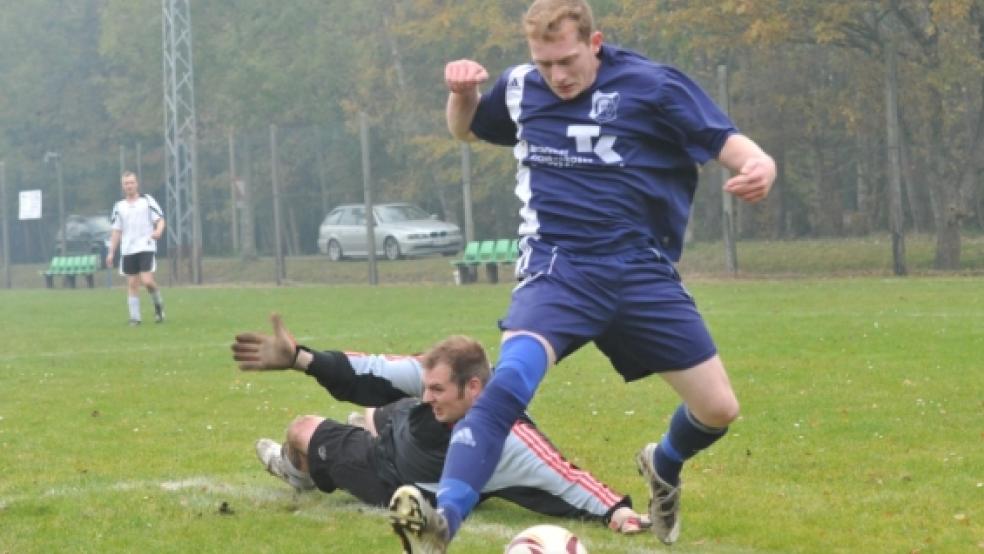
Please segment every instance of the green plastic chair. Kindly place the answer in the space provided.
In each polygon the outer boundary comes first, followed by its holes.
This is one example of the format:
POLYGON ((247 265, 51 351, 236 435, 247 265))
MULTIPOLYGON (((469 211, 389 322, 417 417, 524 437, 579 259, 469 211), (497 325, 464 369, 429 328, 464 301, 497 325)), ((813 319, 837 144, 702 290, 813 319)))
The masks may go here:
POLYGON ((466 246, 461 258, 457 260, 452 260, 450 265, 458 266, 478 263, 478 255, 480 244, 478 241, 471 241, 466 246))
POLYGON ((73 257, 69 256, 63 256, 61 262, 59 272, 60 275, 71 275, 74 267, 74 262, 73 257))
POLYGON ((90 254, 82 257, 82 264, 80 273, 84 276, 88 288, 94 288, 94 277, 98 267, 98 256, 94 254, 90 254))
POLYGON ((477 263, 480 246, 480 241, 470 241, 466 247, 461 261, 467 263, 477 263))
POLYGON ((51 261, 49 267, 44 273, 47 276, 56 275, 60 273, 63 262, 63 258, 59 256, 54 256, 51 261))
POLYGON ((494 261, 501 263, 507 264, 511 263, 515 260, 515 256, 510 249, 511 243, 510 239, 500 239, 495 242, 494 255, 494 261))
POLYGON ((79 263, 78 262, 79 256, 68 256, 63 258, 63 262, 59 274, 64 277, 63 283, 66 288, 75 288, 75 278, 78 272, 79 263))
POLYGON ((54 256, 51 260, 48 268, 44 271, 41 274, 45 281, 46 288, 53 288, 54 284, 54 276, 59 273, 62 261, 60 256, 54 256))
MULTIPOLYGON (((495 250, 496 240, 487 240, 481 242, 478 255, 479 261, 479 265, 484 265, 489 280, 492 284, 498 281, 498 264, 495 258, 495 250)), ((473 271, 477 274, 477 266, 473 271)))
POLYGON ((98 256, 94 254, 89 255, 84 257, 84 260, 82 273, 87 274, 91 274, 95 273, 98 267, 98 256))
POLYGON ((461 259, 450 261, 451 265, 454 266, 458 276, 458 280, 460 284, 464 284, 472 282, 475 280, 473 268, 479 263, 478 255, 480 247, 480 242, 476 241, 471 241, 466 246, 461 259))
POLYGON ((481 242, 478 255, 478 261, 481 263, 487 263, 494 261, 495 240, 487 240, 481 242))

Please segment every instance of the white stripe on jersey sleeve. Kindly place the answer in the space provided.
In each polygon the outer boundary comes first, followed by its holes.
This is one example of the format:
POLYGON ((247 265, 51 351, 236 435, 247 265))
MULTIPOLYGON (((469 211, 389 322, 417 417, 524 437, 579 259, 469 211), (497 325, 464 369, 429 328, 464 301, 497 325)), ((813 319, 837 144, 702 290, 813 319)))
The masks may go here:
POLYGON ((511 487, 527 487, 536 488, 564 500, 567 504, 600 517, 604 516, 622 498, 591 474, 576 467, 565 459, 540 432, 526 422, 518 422, 513 426, 504 446, 502 456, 490 480, 483 489, 483 493, 511 487))
POLYGON ((357 375, 371 375, 382 378, 390 382, 394 387, 410 396, 422 398, 423 392, 422 367, 418 358, 411 356, 392 356, 374 355, 352 352, 344 352, 357 375))

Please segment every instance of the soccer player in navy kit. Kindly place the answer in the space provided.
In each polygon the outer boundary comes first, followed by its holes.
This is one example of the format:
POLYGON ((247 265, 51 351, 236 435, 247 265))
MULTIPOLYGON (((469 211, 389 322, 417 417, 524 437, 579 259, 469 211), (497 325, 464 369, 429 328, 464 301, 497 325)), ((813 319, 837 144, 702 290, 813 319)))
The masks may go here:
POLYGON ((496 372, 468 415, 455 426, 433 510, 413 486, 396 490, 389 506, 394 527, 412 553, 444 553, 496 464, 508 429, 529 403, 547 368, 592 340, 627 382, 658 373, 682 399, 662 440, 643 446, 635 461, 651 489, 650 510, 654 532, 663 543, 672 544, 679 536, 680 473, 683 462, 720 439, 739 412, 738 403, 711 337, 675 269, 697 181, 697 165, 715 158, 734 173, 723 189, 749 203, 765 199, 776 176, 775 163, 758 145, 741 134, 701 88, 680 71, 603 42, 584 0, 536 0, 523 20, 533 62, 509 68, 484 95, 477 89, 489 76, 475 60, 454 60, 445 67, 448 127, 455 138, 512 146, 518 164, 516 193, 522 201, 521 256, 516 265, 520 280, 501 326, 503 340, 496 372))

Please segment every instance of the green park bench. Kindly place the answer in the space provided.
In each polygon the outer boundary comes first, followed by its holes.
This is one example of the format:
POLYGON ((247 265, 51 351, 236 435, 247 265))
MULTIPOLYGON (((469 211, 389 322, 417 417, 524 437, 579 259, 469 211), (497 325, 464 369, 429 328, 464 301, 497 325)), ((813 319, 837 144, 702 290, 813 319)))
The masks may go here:
POLYGON ((53 257, 47 270, 41 273, 45 280, 46 288, 53 288, 55 277, 62 277, 64 288, 76 288, 78 275, 84 277, 88 288, 94 288, 94 276, 99 267, 98 255, 93 254, 86 255, 58 256, 53 257))
POLYGON ((461 259, 450 262, 457 270, 457 283, 464 284, 476 282, 478 278, 478 268, 484 265, 489 283, 498 283, 500 266, 514 264, 518 255, 518 240, 512 239, 498 239, 496 240, 472 241, 467 244, 461 259))

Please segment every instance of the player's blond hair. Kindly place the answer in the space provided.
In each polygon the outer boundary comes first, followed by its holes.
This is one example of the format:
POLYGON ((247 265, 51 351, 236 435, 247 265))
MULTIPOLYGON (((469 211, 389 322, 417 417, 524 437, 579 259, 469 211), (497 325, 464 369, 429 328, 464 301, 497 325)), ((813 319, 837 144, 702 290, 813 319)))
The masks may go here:
POLYGON ((453 335, 437 343, 422 355, 421 365, 427 370, 433 369, 437 364, 446 363, 451 369, 451 377, 462 393, 466 384, 473 378, 478 378, 484 386, 488 382, 491 372, 491 367, 485 351, 481 344, 472 338, 460 335, 453 335))
POLYGON ((532 39, 550 41, 559 30, 561 24, 566 20, 571 20, 577 25, 578 37, 581 41, 589 42, 591 35, 594 31, 594 19, 590 5, 584 0, 535 0, 526 13, 523 19, 524 29, 528 39, 532 39))
MULTIPOLYGON (((131 177, 137 178, 137 174, 132 171, 124 171, 121 175, 121 182, 125 181, 127 177, 133 176, 131 177)), ((139 183, 139 178, 138 181, 139 183)))

